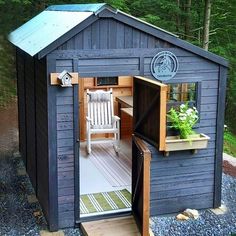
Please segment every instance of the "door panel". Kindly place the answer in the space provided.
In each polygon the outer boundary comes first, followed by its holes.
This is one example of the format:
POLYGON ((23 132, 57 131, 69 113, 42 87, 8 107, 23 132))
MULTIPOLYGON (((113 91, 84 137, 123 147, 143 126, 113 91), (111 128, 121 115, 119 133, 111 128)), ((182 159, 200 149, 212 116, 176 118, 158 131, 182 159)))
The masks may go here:
POLYGON ((133 114, 133 120, 134 134, 140 137, 154 146, 160 150, 164 150, 165 146, 166 130, 166 103, 167 89, 167 85, 158 82, 153 80, 138 76, 134 77, 134 82, 133 114))
POLYGON ((133 135, 132 148, 132 212, 140 232, 142 236, 146 236, 149 235, 149 227, 150 205, 150 166, 151 154, 146 145, 144 141, 137 137, 133 135))

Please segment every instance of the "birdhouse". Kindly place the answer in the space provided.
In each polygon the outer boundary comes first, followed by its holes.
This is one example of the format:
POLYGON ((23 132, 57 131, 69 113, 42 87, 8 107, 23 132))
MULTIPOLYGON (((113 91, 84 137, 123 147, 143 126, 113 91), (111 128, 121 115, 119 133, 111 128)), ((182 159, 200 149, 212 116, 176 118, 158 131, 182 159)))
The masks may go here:
POLYGON ((59 74, 57 78, 59 79, 62 87, 71 87, 72 85, 72 77, 68 71, 65 70, 59 74))

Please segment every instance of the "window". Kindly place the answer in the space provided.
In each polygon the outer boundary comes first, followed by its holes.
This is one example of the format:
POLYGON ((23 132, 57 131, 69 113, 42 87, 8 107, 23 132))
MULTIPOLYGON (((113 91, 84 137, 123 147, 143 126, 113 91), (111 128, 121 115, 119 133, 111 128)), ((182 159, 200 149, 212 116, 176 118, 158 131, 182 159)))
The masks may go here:
POLYGON ((98 77, 96 80, 96 86, 100 86, 113 85, 118 85, 118 77, 98 77))
MULTIPOLYGON (((169 111, 172 107, 176 107, 179 106, 184 103, 188 102, 191 107, 195 106, 200 114, 200 101, 201 83, 199 82, 195 82, 197 83, 182 83, 170 84, 168 85, 167 98, 167 111, 169 111)), ((167 125, 170 125, 169 121, 168 123, 167 121, 167 125)))
POLYGON ((172 84, 168 85, 168 103, 183 103, 188 101, 188 102, 192 103, 196 103, 197 91, 197 87, 196 83, 184 83, 180 84, 172 84))

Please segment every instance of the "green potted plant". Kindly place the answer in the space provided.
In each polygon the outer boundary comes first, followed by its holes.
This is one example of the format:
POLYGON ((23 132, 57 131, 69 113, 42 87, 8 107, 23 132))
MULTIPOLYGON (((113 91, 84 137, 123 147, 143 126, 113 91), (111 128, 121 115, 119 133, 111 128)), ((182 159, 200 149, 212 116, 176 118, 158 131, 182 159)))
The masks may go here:
POLYGON ((165 151, 167 152, 171 151, 186 150, 195 150, 205 148, 207 147, 208 141, 210 139, 207 135, 203 134, 196 134, 193 129, 194 125, 198 122, 199 118, 198 112, 196 108, 195 107, 191 108, 188 103, 185 103, 176 108, 171 108, 167 115, 168 119, 171 123, 170 127, 178 131, 180 135, 174 136, 167 136, 166 140, 166 144, 165 151))

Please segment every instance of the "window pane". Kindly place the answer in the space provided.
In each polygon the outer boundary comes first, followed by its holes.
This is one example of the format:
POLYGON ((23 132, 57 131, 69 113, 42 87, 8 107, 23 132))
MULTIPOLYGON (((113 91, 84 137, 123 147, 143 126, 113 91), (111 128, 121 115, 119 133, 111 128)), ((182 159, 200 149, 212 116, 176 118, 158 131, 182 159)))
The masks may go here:
POLYGON ((189 83, 188 86, 188 101, 195 101, 196 99, 196 84, 194 83, 189 83))
POLYGON ((181 84, 172 84, 170 85, 169 86, 169 101, 181 101, 181 84))
POLYGON ((118 77, 98 77, 97 80, 97 86, 112 85, 118 85, 118 77))
POLYGON ((195 102, 196 98, 196 84, 194 83, 185 83, 181 84, 172 84, 168 85, 168 95, 167 97, 169 102, 186 102, 188 101, 195 102))

